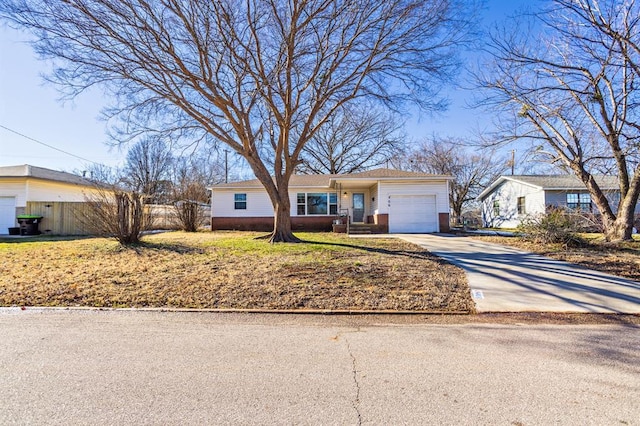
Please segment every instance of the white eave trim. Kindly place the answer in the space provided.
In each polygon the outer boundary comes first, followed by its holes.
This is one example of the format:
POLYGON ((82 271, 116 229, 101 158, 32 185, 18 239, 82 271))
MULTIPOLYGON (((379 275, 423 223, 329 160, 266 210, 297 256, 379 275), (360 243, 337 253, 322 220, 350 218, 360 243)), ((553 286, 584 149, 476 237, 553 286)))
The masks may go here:
POLYGON ((509 176, 501 176, 477 196, 476 201, 481 201, 489 195, 490 193, 504 182, 506 181, 517 182, 517 183, 541 190, 545 190, 545 188, 541 186, 522 181, 523 180, 516 179, 509 176))

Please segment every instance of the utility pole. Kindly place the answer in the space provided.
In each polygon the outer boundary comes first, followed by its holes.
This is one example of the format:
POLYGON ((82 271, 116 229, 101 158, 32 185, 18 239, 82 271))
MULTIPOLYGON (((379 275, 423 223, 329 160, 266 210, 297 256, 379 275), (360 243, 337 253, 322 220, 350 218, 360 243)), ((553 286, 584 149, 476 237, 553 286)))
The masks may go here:
POLYGON ((226 149, 224 150, 225 154, 225 183, 228 183, 228 152, 230 152, 226 149))
POLYGON ((512 177, 514 175, 515 167, 515 150, 511 150, 512 157, 511 160, 511 173, 512 177))

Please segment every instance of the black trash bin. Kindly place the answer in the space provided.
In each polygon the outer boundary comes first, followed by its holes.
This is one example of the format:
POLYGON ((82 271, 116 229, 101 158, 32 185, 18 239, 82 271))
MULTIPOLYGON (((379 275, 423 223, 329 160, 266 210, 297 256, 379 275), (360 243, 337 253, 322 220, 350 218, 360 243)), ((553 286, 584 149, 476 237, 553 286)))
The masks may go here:
POLYGON ((39 226, 40 221, 44 217, 35 215, 17 215, 17 220, 20 226, 20 235, 25 235, 29 236, 34 235, 40 235, 39 226))

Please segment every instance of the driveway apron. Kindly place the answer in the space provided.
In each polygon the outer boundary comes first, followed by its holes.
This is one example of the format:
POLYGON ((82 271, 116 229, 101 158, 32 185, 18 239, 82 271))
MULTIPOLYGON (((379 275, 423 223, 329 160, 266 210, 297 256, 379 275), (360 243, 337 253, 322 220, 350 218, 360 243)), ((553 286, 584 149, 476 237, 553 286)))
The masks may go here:
POLYGON ((397 237, 427 249, 434 254, 460 267, 466 272, 474 301, 478 312, 568 312, 591 313, 640 313, 640 283, 527 252, 466 237, 442 234, 398 234, 397 237))

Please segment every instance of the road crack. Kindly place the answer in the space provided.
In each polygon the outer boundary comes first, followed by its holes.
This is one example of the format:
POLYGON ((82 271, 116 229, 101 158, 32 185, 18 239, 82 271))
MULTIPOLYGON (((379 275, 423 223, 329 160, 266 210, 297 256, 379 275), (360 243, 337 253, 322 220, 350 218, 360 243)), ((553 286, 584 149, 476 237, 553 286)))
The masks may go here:
POLYGON ((355 387, 355 398, 353 402, 353 407, 357 415, 357 425, 362 425, 362 416, 360 410, 360 385, 358 379, 358 374, 356 357, 354 355, 350 343, 346 337, 344 338, 346 345, 347 349, 352 362, 352 374, 353 380, 355 387))

